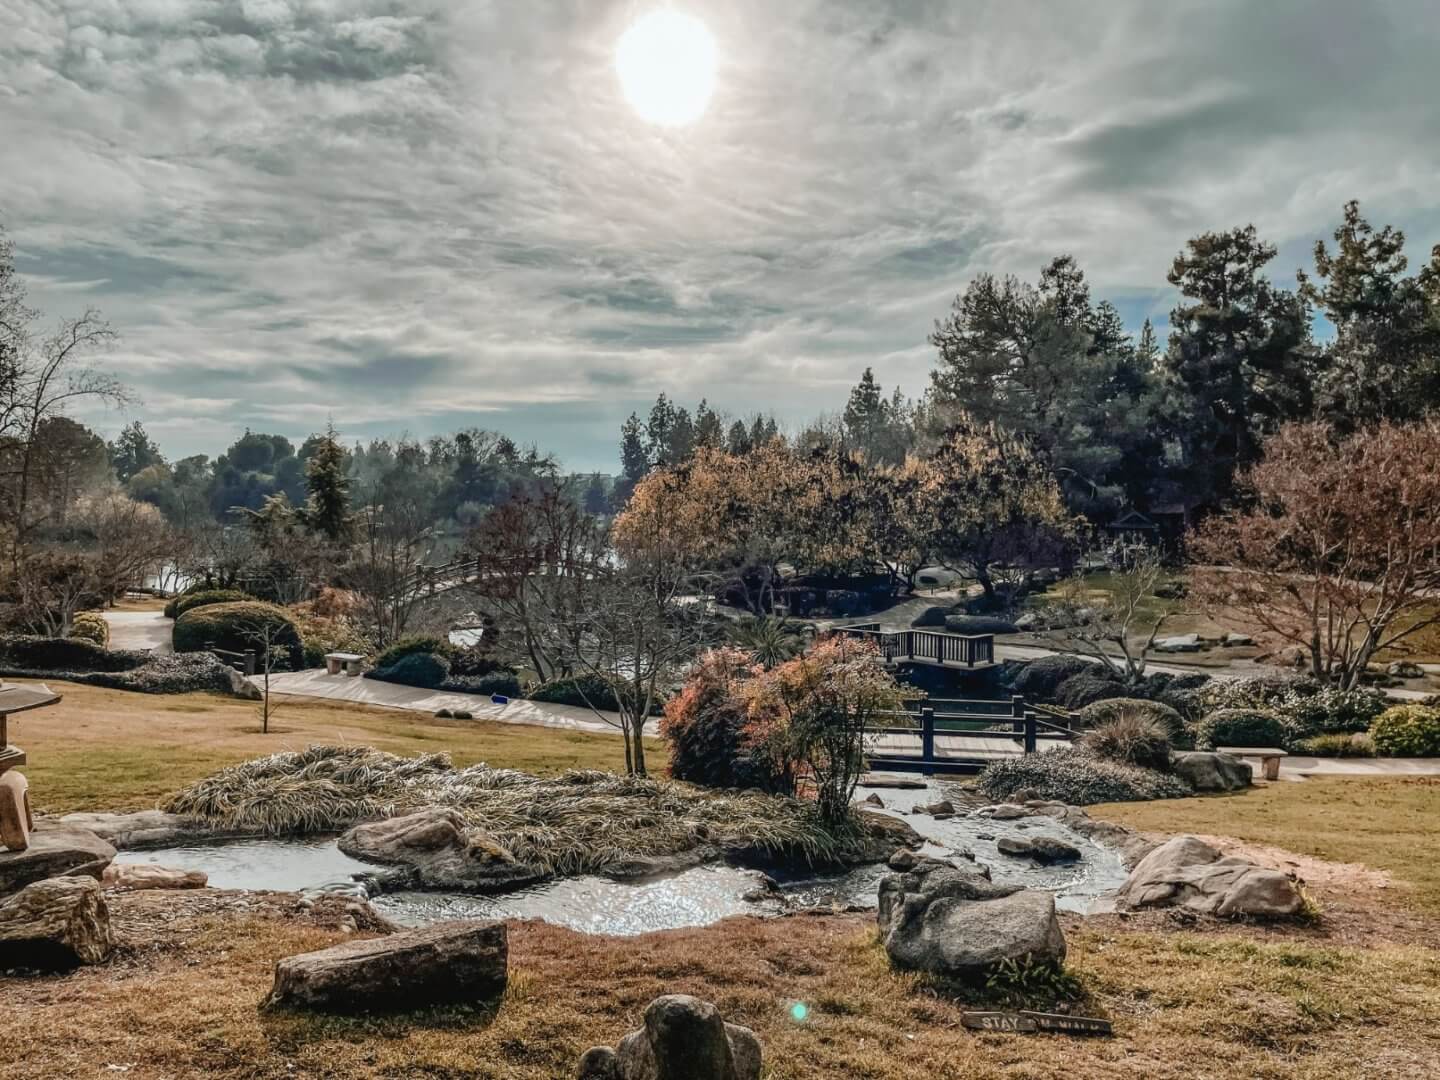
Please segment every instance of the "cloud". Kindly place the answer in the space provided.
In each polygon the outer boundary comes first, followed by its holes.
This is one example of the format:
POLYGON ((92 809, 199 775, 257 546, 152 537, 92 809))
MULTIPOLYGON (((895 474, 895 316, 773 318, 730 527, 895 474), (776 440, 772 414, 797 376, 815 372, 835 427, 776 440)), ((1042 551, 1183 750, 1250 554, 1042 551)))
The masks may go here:
POLYGON ((970 277, 983 269, 1034 276, 1049 256, 1070 251, 1131 321, 1166 313, 1165 267, 1189 235, 1252 221, 1283 249, 1277 273, 1287 275, 1353 196, 1376 218, 1407 228, 1417 253, 1440 238, 1440 116, 1430 103, 1440 12, 1424 0, 1391 0, 1359 9, 1341 0, 1180 0, 1164 5, 1118 0, 1084 14, 1063 1, 688 0, 721 44, 718 90, 707 116, 688 130, 648 128, 623 102, 612 67, 612 45, 639 9, 627 0, 553 0, 524 4, 419 0, 0 0, 0 100, 4 100, 0 208, 37 299, 56 314, 96 302, 124 335, 113 359, 146 402, 139 412, 172 454, 214 450, 249 424, 302 436, 330 415, 357 435, 483 423, 560 450, 575 467, 614 467, 614 425, 661 390, 742 413, 769 408, 796 422, 838 404, 864 367, 917 393, 933 361, 924 336, 970 277))

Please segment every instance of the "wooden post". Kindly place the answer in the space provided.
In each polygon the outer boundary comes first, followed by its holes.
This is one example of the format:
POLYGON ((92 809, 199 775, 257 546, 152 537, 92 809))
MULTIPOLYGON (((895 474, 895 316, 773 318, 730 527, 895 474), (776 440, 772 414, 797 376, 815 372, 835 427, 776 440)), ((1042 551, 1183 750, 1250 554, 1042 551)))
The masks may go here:
POLYGON ((255 649, 247 649, 243 654, 244 675, 248 676, 252 676, 256 673, 257 665, 257 655, 255 649))
POLYGON ((933 707, 926 706, 921 708, 921 735, 922 743, 921 756, 924 761, 929 762, 935 760, 935 711, 933 707))
POLYGON ((1037 749, 1037 720, 1035 712, 1027 712, 1024 718, 1024 751, 1026 755, 1035 753, 1037 749))
POLYGON ((1024 728, 1023 722, 1026 713, 1023 695, 1014 695, 1011 700, 1012 730, 1018 734, 1023 732, 1024 728))

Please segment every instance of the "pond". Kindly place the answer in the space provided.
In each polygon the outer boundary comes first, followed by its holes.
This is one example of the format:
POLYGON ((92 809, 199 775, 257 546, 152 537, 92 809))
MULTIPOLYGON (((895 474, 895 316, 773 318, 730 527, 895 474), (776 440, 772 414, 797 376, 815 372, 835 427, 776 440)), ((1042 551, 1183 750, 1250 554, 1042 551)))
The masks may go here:
MULTIPOLYGON (((775 914, 798 907, 875 906, 879 879, 888 871, 880 864, 833 874, 790 874, 778 880, 779 894, 766 892, 763 873, 720 864, 623 883, 591 875, 553 881, 498 895, 405 891, 373 896, 373 905, 398 924, 417 925, 452 918, 537 918, 584 932, 624 935, 707 924, 738 914, 775 914)), ((978 863, 989 865, 994 881, 1050 890, 1061 909, 1084 912, 1104 905, 1104 896, 1124 881, 1126 873, 1117 855, 1044 816, 1004 822, 961 814, 947 821, 907 813, 914 805, 963 796, 943 780, 919 789, 858 789, 857 799, 877 791, 889 813, 901 817, 927 839, 926 853, 944 857, 972 851, 978 863), (1052 836, 1078 847, 1084 858, 1076 864, 1045 866, 999 854, 995 842, 1003 836, 1052 836)), ((365 895, 363 879, 383 870, 340 853, 333 838, 246 840, 119 853, 117 862, 146 863, 206 871, 214 888, 310 892, 334 891, 365 895)))

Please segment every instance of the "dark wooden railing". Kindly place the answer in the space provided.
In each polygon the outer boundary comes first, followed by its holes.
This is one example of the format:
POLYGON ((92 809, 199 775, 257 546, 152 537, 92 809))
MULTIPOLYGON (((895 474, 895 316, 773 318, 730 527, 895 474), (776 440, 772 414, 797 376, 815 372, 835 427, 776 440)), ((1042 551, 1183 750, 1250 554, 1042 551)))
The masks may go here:
POLYGON ((837 627, 834 632, 875 642, 887 663, 925 663, 948 667, 965 667, 988 666, 994 663, 994 635, 957 635, 934 631, 913 629, 889 632, 881 630, 876 623, 837 627))
POLYGON ((889 749, 868 754, 870 768, 878 770, 975 773, 993 760, 1014 755, 1017 741, 1022 754, 1038 753, 1040 742, 1069 742, 1075 733, 1060 721, 1063 717, 1043 718, 1018 695, 1004 702, 957 699, 927 699, 911 710, 892 714, 897 723, 872 729, 874 735, 919 737, 918 755, 889 749), (994 744, 957 753, 942 753, 937 750, 936 739, 947 735, 994 744))

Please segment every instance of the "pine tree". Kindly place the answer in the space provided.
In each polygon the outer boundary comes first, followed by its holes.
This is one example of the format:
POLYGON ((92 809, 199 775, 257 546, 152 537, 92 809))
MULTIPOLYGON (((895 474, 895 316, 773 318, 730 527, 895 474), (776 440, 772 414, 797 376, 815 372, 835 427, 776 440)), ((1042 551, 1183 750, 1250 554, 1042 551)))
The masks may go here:
POLYGON ((587 513, 599 516, 611 513, 610 499, 604 481, 599 473, 593 473, 590 478, 584 497, 584 507, 587 513))
POLYGON ((308 497, 304 516, 307 525, 312 531, 322 534, 333 542, 342 542, 350 538, 352 527, 349 503, 349 480, 347 474, 346 453, 332 423, 315 446, 306 466, 306 486, 308 497))
POLYGON ((724 444, 724 430, 719 415, 708 406, 708 402, 703 398, 696 410, 695 425, 695 447, 700 448, 718 449, 724 444))
POLYGON ((652 408, 646 426, 646 440, 645 447, 646 455, 650 463, 656 465, 669 464, 672 434, 677 420, 676 409, 662 391, 652 408))
POLYGON ((137 474, 152 465, 163 464, 164 460, 159 448, 149 437, 140 421, 136 420, 127 425, 109 448, 111 463, 120 482, 124 483, 137 474))
POLYGON ((727 449, 730 454, 738 456, 748 453, 753 447, 745 425, 742 421, 736 419, 729 429, 727 440, 727 449))
POLYGON ((622 473, 626 480, 636 483, 649 472, 650 460, 642 440, 642 427, 637 415, 632 413, 621 427, 621 457, 622 473))

